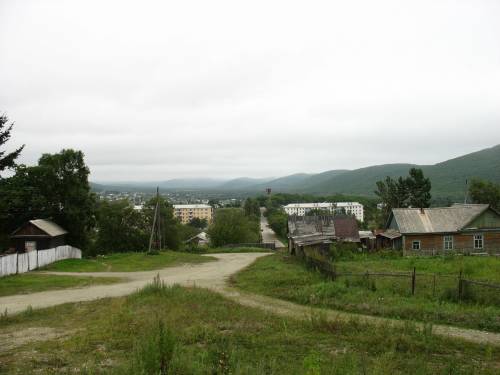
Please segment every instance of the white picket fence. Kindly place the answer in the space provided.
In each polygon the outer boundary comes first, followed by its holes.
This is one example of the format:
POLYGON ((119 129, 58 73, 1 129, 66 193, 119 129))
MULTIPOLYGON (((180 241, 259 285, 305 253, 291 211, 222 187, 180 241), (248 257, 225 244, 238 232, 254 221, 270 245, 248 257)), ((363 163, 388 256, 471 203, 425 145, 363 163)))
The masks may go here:
POLYGON ((67 245, 50 249, 37 251, 33 251, 25 253, 0 256, 0 277, 20 273, 24 273, 29 271, 49 264, 59 260, 72 258, 79 259, 82 257, 81 250, 71 246, 67 245))

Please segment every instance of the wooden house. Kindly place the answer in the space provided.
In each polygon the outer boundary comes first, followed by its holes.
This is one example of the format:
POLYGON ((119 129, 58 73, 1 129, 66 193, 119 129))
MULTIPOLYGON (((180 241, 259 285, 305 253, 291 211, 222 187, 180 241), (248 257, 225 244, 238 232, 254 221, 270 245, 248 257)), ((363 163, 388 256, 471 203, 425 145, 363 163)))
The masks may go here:
POLYGON ((318 253, 327 254, 331 243, 336 242, 347 242, 360 243, 357 221, 354 217, 341 215, 337 216, 329 215, 322 215, 320 216, 290 216, 288 220, 288 246, 290 254, 299 255, 304 255, 311 251, 318 253))
POLYGON ((43 219, 39 219, 35 220, 30 220, 11 234, 11 239, 14 248, 17 253, 22 253, 37 250, 43 250, 65 245, 65 236, 68 232, 52 221, 43 219))
POLYGON ((401 208, 393 209, 388 221, 387 228, 395 233, 400 233, 401 239, 395 248, 402 249, 405 254, 440 254, 450 252, 458 252, 468 254, 500 254, 500 213, 493 209, 488 204, 455 204, 450 207, 420 208, 401 208))

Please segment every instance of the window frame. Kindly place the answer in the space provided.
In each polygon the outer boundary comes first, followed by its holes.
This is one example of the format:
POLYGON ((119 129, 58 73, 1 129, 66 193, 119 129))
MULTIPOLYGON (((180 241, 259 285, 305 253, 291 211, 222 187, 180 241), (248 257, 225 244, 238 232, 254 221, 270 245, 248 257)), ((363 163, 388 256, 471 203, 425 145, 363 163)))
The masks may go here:
POLYGON ((454 248, 454 240, 453 235, 444 235, 443 238, 443 249, 446 250, 453 250, 454 248), (447 247, 447 243, 448 244, 452 245, 449 247, 447 247))
POLYGON ((419 240, 412 240, 412 250, 417 251, 421 250, 421 241, 419 240), (415 244, 418 244, 417 248, 415 248, 415 244))
POLYGON ((484 248, 484 234, 480 233, 478 234, 474 234, 473 237, 473 242, 474 250, 483 250, 484 248), (476 246, 476 241, 480 241, 480 247, 478 246, 476 246))

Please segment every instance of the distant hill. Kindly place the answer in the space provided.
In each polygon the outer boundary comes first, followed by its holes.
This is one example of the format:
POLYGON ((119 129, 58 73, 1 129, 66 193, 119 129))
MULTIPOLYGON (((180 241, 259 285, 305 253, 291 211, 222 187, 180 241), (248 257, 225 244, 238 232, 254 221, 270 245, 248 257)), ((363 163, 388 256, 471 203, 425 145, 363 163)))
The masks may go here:
POLYGON ((391 164, 375 166, 353 170, 333 176, 317 184, 312 184, 305 187, 297 187, 298 191, 310 193, 327 194, 338 193, 368 195, 374 195, 375 185, 377 181, 389 176, 393 177, 406 176, 410 167, 417 167, 422 169, 425 175, 431 179, 433 197, 440 197, 460 198, 464 196, 466 179, 479 178, 500 182, 500 145, 496 146, 433 165, 391 164))
POLYGON ((315 174, 299 173, 273 179, 249 178, 245 177, 229 180, 201 178, 197 179, 177 179, 154 183, 99 184, 92 184, 93 189, 122 190, 136 191, 146 187, 151 188, 158 185, 164 189, 195 189, 226 190, 255 192, 262 191, 269 186, 275 192, 293 192, 328 195, 337 193, 351 195, 373 196, 377 181, 381 180, 388 176, 395 178, 408 175, 409 169, 413 167, 421 168, 426 176, 430 178, 432 183, 432 195, 436 198, 445 198, 458 199, 464 197, 465 187, 465 180, 476 177, 500 183, 500 144, 491 148, 486 149, 432 165, 396 164, 377 165, 353 170, 333 170, 315 174))
POLYGON ((251 178, 243 177, 241 178, 233 179, 223 183, 216 187, 222 190, 237 190, 242 189, 246 190, 250 187, 261 184, 264 184, 272 179, 266 178, 251 178))

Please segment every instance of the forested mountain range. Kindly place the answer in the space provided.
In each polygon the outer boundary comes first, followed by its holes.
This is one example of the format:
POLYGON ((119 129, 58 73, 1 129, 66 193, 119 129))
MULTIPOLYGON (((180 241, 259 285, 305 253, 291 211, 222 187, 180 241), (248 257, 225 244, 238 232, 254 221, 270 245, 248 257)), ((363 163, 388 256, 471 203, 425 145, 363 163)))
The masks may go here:
POLYGON ((250 192, 264 191, 268 186, 276 192, 288 192, 318 194, 326 195, 339 193, 354 195, 373 196, 376 182, 383 179, 387 176, 395 177, 406 176, 410 168, 415 167, 422 169, 425 176, 430 178, 432 183, 432 196, 437 197, 459 198, 464 196, 466 179, 477 178, 485 179, 496 182, 500 182, 500 145, 499 145, 432 165, 398 164, 390 164, 378 165, 352 170, 332 170, 316 174, 299 173, 277 178, 251 178, 243 177, 229 180, 201 178, 193 179, 178 179, 155 182, 116 184, 94 184, 93 189, 98 190, 133 190, 150 189, 156 185, 163 189, 177 189, 242 190, 250 192))

